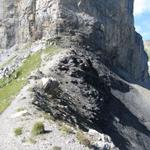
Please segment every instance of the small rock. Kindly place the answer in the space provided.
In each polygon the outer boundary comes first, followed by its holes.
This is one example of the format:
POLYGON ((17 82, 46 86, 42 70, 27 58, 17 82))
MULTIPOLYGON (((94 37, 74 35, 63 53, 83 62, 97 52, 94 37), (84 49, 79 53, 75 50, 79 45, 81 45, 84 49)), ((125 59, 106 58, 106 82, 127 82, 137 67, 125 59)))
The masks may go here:
POLYGON ((58 88, 59 84, 59 83, 56 79, 52 78, 42 78, 41 81, 42 79, 43 87, 44 91, 49 94, 54 91, 54 89, 58 88))

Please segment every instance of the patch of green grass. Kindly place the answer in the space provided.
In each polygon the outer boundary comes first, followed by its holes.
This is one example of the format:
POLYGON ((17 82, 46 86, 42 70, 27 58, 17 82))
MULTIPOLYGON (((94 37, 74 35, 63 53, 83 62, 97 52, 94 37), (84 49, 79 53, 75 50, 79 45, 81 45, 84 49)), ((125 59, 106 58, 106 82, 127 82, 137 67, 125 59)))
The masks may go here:
POLYGON ((45 133, 45 128, 43 122, 36 122, 33 127, 31 133, 32 131, 32 135, 35 136, 45 133))
POLYGON ((18 94, 18 93, 21 89, 27 82, 27 78, 29 74, 30 74, 32 70, 36 69, 40 65, 41 61, 41 55, 40 57, 41 52, 38 52, 30 56, 26 59, 21 67, 13 73, 10 77, 1 79, 0 82, 0 112, 4 111, 8 106, 10 103, 12 98, 18 94))
POLYGON ((85 145, 87 147, 91 147, 91 143, 89 139, 88 140, 88 136, 87 138, 86 136, 82 131, 78 131, 76 134, 76 137, 80 144, 85 145))
POLYGON ((20 112, 25 110, 25 108, 19 108, 15 110, 18 112, 20 112))
POLYGON ((54 150, 61 150, 61 147, 57 146, 55 146, 51 149, 54 150))
POLYGON ((18 136, 22 134, 22 127, 17 127, 19 128, 14 129, 14 132, 15 136, 18 136))
POLYGON ((38 69, 41 63, 41 55, 44 54, 48 57, 55 54, 55 52, 58 52, 58 48, 56 47, 51 47, 53 46, 46 48, 45 50, 39 51, 29 56, 23 63, 21 67, 20 67, 13 73, 8 77, 6 77, 2 79, 0 79, 0 112, 2 112, 8 107, 11 102, 11 101, 19 92, 24 86, 27 82, 27 78, 33 70, 38 69))
POLYGON ((2 88, 8 84, 13 80, 18 78, 18 72, 16 72, 12 73, 9 77, 7 77, 0 79, 0 88, 2 88))

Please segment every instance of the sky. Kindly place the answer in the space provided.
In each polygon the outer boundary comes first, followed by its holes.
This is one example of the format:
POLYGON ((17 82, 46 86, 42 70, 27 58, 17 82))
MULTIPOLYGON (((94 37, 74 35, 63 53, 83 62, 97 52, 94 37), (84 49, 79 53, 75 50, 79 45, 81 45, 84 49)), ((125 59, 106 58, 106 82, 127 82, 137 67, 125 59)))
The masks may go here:
POLYGON ((135 0, 134 7, 134 11, 135 23, 136 31, 140 33, 143 37, 144 40, 150 40, 150 0, 135 0))

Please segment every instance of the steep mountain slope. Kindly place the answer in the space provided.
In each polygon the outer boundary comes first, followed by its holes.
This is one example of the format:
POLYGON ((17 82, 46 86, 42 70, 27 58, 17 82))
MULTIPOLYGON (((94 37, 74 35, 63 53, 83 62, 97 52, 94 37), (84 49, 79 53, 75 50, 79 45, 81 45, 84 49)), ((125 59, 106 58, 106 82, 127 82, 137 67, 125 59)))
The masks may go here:
MULTIPOLYGON (((56 120, 71 124, 87 131, 91 128, 108 135, 113 139, 106 142, 100 138, 97 143, 89 143, 86 138, 80 143, 86 142, 88 149, 116 149, 112 142, 121 150, 150 150, 150 112, 148 111, 150 107, 149 99, 149 91, 137 85, 133 85, 128 82, 150 86, 149 81, 150 81, 148 73, 147 56, 144 50, 143 42, 141 36, 135 32, 133 13, 133 0, 42 0, 5 0, 0 0, 0 18, 1 22, 0 27, 0 57, 1 66, 0 73, 0 106, 6 105, 2 110, 10 103, 19 92, 22 87, 26 84, 25 89, 18 96, 8 109, 1 114, 0 119, 5 123, 0 125, 0 148, 8 150, 13 148, 16 149, 21 145, 23 150, 27 149, 24 138, 29 137, 31 126, 32 119, 38 117, 37 114, 43 111, 52 116, 56 120), (24 133, 21 139, 14 138, 13 134, 9 134, 15 126, 16 120, 12 122, 12 127, 6 124, 10 124, 11 120, 10 116, 14 111, 17 104, 26 106, 32 117, 26 118, 18 117, 17 125, 23 120, 25 124, 22 124, 24 133), (51 45, 55 46, 53 54, 51 45), (31 76, 30 73, 35 69, 37 69, 31 76), (28 93, 26 87, 30 86, 28 93), (36 113, 32 112, 37 107, 36 113), (8 129, 5 132, 5 124, 8 129), (2 137, 6 137, 5 142, 2 137), (50 57, 55 54, 55 57, 50 57), (27 94, 27 96, 20 97, 27 94)), ((69 148, 63 145, 62 149, 68 150, 79 149, 87 149, 78 144, 74 136, 70 136, 76 141, 70 144, 68 142, 69 148)), ((40 142, 29 148, 36 150, 39 145, 43 147, 43 141, 39 137, 40 142)), ((45 150, 53 147, 46 144, 45 150)), ((51 135, 47 133, 46 142, 51 135)), ((59 144, 53 137, 52 142, 59 144)), ((58 138, 57 130, 53 128, 58 138)), ((62 138, 63 143, 66 138, 62 138)))

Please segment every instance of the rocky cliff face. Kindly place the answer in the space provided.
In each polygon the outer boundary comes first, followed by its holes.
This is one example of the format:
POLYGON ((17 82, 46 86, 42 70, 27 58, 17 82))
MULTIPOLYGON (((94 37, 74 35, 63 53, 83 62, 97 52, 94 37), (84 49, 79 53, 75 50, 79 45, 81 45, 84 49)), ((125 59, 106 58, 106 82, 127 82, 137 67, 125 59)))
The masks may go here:
POLYGON ((120 0, 122 1, 114 0, 55 0, 10 0, 0 0, 0 18, 1 22, 0 27, 0 48, 8 48, 16 44, 25 43, 30 41, 34 41, 40 39, 45 39, 49 42, 57 40, 61 45, 66 46, 80 46, 85 47, 94 51, 95 52, 100 51, 104 53, 112 63, 113 70, 126 79, 131 81, 135 81, 142 82, 148 79, 147 67, 147 57, 144 51, 142 38, 139 34, 135 32, 134 26, 133 11, 133 0, 120 0))

